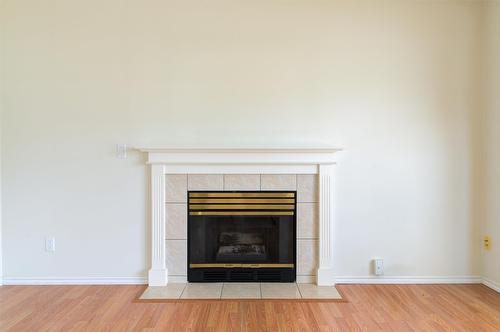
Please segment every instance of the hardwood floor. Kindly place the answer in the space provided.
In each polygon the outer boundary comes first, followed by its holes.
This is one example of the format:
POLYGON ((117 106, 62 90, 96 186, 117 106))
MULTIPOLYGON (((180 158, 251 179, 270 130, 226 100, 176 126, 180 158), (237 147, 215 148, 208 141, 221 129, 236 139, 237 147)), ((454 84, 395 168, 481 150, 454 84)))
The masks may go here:
POLYGON ((198 301, 167 303, 135 303, 136 296, 143 290, 143 286, 0 286, 0 331, 7 331, 360 331, 500 331, 500 294, 482 285, 337 285, 348 302, 260 301, 198 301))

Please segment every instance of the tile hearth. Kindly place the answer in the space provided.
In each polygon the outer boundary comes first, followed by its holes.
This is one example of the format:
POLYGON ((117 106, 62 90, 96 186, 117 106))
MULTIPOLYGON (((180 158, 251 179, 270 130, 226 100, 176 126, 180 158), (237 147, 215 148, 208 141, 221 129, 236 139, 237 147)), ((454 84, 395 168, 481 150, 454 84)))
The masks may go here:
POLYGON ((154 300, 199 299, 305 299, 342 300, 341 296, 334 286, 318 286, 314 284, 280 283, 170 283, 166 286, 148 287, 144 293, 140 296, 139 300, 154 300))

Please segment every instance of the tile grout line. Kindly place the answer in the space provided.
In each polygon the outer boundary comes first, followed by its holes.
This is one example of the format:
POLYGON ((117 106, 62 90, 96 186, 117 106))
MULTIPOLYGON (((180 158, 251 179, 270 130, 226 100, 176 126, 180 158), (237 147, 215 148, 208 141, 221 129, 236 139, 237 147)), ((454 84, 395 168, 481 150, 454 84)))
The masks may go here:
POLYGON ((262 283, 259 283, 260 297, 260 299, 263 299, 262 294, 262 283))
POLYGON ((222 296, 223 290, 225 286, 225 282, 223 282, 222 285, 221 290, 219 296, 219 300, 223 299, 222 298, 222 296))
POLYGON ((183 294, 184 294, 184 292, 187 287, 187 283, 186 283, 183 288, 180 295, 179 295, 178 299, 181 299, 183 294))
POLYGON ((301 299, 303 299, 304 298, 300 290, 300 287, 299 287, 297 282, 295 282, 295 284, 299 293, 301 299))

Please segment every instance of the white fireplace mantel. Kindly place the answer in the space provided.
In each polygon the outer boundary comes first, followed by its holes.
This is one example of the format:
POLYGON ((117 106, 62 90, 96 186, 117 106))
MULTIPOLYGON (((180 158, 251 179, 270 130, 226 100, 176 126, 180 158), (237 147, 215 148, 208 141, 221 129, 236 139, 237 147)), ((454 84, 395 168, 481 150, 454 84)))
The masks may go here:
POLYGON ((299 174, 319 174, 319 264, 317 274, 317 285, 334 285, 334 264, 333 260, 335 215, 334 192, 335 167, 337 163, 337 152, 342 150, 338 148, 268 148, 256 149, 246 148, 236 149, 232 148, 224 149, 183 149, 161 148, 139 148, 138 150, 147 154, 147 162, 151 168, 151 227, 152 231, 151 244, 151 267, 149 271, 149 286, 162 286, 168 284, 168 273, 166 265, 166 258, 168 254, 165 243, 166 199, 165 174, 299 174))

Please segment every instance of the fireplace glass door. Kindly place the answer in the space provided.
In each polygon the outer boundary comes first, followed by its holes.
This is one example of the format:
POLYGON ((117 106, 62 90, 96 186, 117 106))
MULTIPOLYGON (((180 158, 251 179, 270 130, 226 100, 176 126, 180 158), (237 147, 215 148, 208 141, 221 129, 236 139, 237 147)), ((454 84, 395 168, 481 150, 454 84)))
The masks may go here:
POLYGON ((296 207, 295 192, 189 192, 188 245, 188 281, 295 281, 296 247, 296 207))

